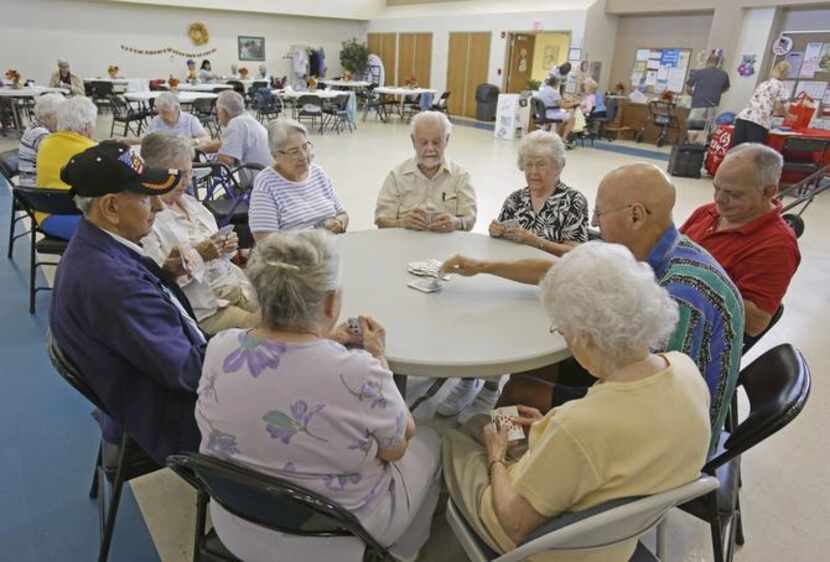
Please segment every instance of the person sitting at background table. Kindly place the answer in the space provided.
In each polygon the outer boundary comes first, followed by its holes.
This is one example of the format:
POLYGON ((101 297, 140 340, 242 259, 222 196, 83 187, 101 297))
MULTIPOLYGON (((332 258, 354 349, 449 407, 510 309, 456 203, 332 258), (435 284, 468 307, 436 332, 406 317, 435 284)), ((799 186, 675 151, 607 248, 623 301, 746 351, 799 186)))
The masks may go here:
POLYGON ((258 71, 255 78, 259 80, 267 80, 270 84, 271 77, 265 64, 260 64, 258 67, 258 71))
POLYGON ((306 127, 292 118, 280 118, 270 123, 268 132, 273 164, 259 173, 255 179, 249 207, 249 226, 255 241, 261 240, 273 232, 321 227, 336 234, 345 232, 348 227, 349 217, 337 196, 330 178, 318 164, 312 163, 314 156, 312 143, 308 140, 306 127))
POLYGON ((19 186, 32 187, 36 185, 36 167, 37 157, 41 142, 48 135, 56 131, 58 124, 57 114, 60 106, 64 103, 65 99, 60 93, 50 93, 38 97, 33 110, 34 118, 21 137, 18 152, 19 186))
MULTIPOLYGON (((428 537, 441 486, 440 437, 429 427, 418 427, 395 384, 385 356, 385 330, 372 317, 359 317, 362 335, 356 337, 342 324, 336 328, 343 298, 341 264, 332 235, 319 230, 275 233, 258 242, 246 268, 262 308, 262 322, 252 330, 227 330, 214 337, 208 345, 195 414, 202 436, 200 451, 296 483, 328 498, 354 514, 365 529, 397 558, 414 561, 428 537)), ((212 522, 224 545, 241 560, 265 560, 284 547, 285 535, 242 521, 215 502, 210 503, 212 522)))
POLYGON ((239 79, 240 75, 239 73, 239 69, 237 64, 231 64, 230 69, 230 73, 229 78, 235 79, 239 79))
MULTIPOLYGON (((48 135, 41 141, 36 162, 36 183, 37 187, 69 190, 70 186, 64 182, 61 176, 61 170, 72 157, 97 144, 92 138, 96 126, 98 110, 94 103, 88 98, 83 96, 75 96, 65 101, 58 107, 57 122, 57 131, 48 135)), ((49 215, 42 213, 36 213, 35 218, 40 226, 48 235, 68 241, 74 233, 80 220, 80 215, 49 215)))
MULTIPOLYGON (((740 293, 726 272, 710 254, 678 232, 673 223, 672 213, 677 193, 664 172, 654 165, 639 163, 618 168, 603 177, 598 189, 592 224, 599 227, 603 241, 625 245, 639 260, 649 263, 659 282, 680 306, 681 315, 673 333, 661 351, 679 351, 690 356, 697 365, 710 391, 710 416, 714 437, 720 434, 737 380, 742 353, 742 339, 744 331, 744 311, 740 293)), ((500 400, 497 393, 482 391, 478 396, 466 397, 473 402, 459 417, 459 421, 476 425, 474 418, 489 412, 498 401, 505 405, 517 403, 531 405, 544 412, 571 399, 582 396, 595 380, 571 360, 567 360, 554 367, 511 376, 504 388, 500 400)), ((519 282, 537 285, 558 261, 534 259, 505 262, 490 262, 455 256, 444 263, 443 271, 467 276, 488 273, 519 282)))
MULTIPOLYGON (((534 96, 541 100, 544 104, 546 109, 545 115, 547 119, 555 119, 559 121, 558 132, 561 138, 565 141, 568 148, 573 147, 568 141, 574 122, 573 111, 568 111, 579 104, 569 99, 565 101, 560 92, 560 79, 554 76, 549 76, 534 96)), ((544 129, 549 130, 553 129, 553 124, 547 124, 544 129)))
POLYGON ((202 61, 201 67, 198 74, 199 80, 204 83, 208 83, 213 82, 218 79, 218 75, 212 72, 211 65, 210 61, 207 58, 202 61))
POLYGON ((144 137, 141 146, 141 154, 146 165, 155 168, 180 170, 181 178, 175 189, 161 196, 165 208, 156 215, 152 230, 141 242, 144 252, 175 279, 190 302, 200 327, 206 333, 211 335, 228 328, 252 327, 258 320, 258 308, 253 289, 242 270, 231 262, 230 258, 236 250, 238 242, 236 234, 220 235, 216 220, 211 212, 194 197, 186 193, 192 174, 193 147, 185 137, 159 133, 152 133, 144 137))
POLYGON ((588 204, 584 195, 563 183, 560 178, 566 161, 564 144, 557 134, 538 130, 522 138, 518 151, 518 168, 525 173, 527 186, 512 193, 505 201, 497 219, 490 224, 490 236, 503 237, 512 241, 536 247, 559 257, 577 244, 588 241, 588 204), (518 221, 516 225, 506 226, 505 221, 518 221))
MULTIPOLYGON (((679 317, 678 307, 665 289, 659 286, 649 265, 637 261, 625 246, 596 242, 585 243, 568 254, 547 274, 541 284, 541 301, 555 331, 561 334, 578 363, 599 380, 582 399, 572 401, 543 415, 537 409, 522 405, 514 421, 528 430, 527 451, 515 462, 508 461, 507 423, 499 430, 491 422, 484 427, 481 437, 484 447, 467 434, 452 429, 445 434, 443 451, 445 479, 451 498, 480 538, 499 553, 509 552, 525 541, 530 533, 548 520, 567 512, 578 512, 617 498, 658 494, 696 480, 706 460, 710 436, 708 390, 695 363, 681 352, 655 353, 672 333, 679 317)), ((637 543, 637 538, 601 550, 552 552, 544 554, 545 561, 628 561, 637 543)))
POLYGON ((264 126, 246 111, 243 97, 238 93, 232 90, 225 90, 218 95, 216 103, 217 118, 223 130, 221 139, 203 142, 200 147, 203 152, 210 153, 217 152, 217 159, 231 167, 240 164, 254 164, 264 167, 270 166, 272 162, 268 141, 268 133, 264 126))
POLYGON ((69 63, 64 59, 58 59, 57 64, 58 70, 53 73, 50 79, 49 86, 53 88, 64 88, 69 90, 72 95, 77 95, 81 96, 85 95, 85 87, 82 79, 71 72, 69 63))
POLYGON ((416 156, 405 161, 389 173, 378 196, 375 212, 375 224, 380 228, 404 228, 413 230, 438 232, 471 231, 476 221, 476 195, 468 172, 457 163, 446 160, 445 155, 453 125, 443 113, 435 111, 423 111, 412 118, 410 137, 416 156))
POLYGON ((188 83, 194 84, 198 82, 198 74, 195 61, 191 59, 186 60, 187 69, 186 78, 185 78, 188 83))
POLYGON ((766 143, 773 116, 785 114, 786 102, 790 96, 790 92, 782 81, 788 76, 791 68, 789 63, 784 60, 775 65, 770 73, 770 78, 757 86, 746 108, 739 112, 736 118, 733 136, 733 147, 746 142, 764 144, 766 143))
POLYGON ((753 341, 764 332, 778 309, 801 259, 795 233, 781 216, 782 203, 778 199, 778 188, 783 166, 783 156, 768 146, 751 143, 745 143, 731 149, 718 169, 714 179, 714 202, 699 207, 683 224, 680 231, 709 251, 725 269, 740 291, 746 315, 745 328, 747 343, 753 341))
MULTIPOLYGON (((181 136, 191 140, 194 145, 198 147, 211 142, 211 138, 197 117, 189 113, 182 111, 180 102, 177 95, 171 92, 164 92, 155 99, 154 106, 158 113, 150 122, 146 129, 147 133, 162 133, 181 136)), ((117 138, 117 141, 132 145, 141 144, 142 138, 135 137, 117 138)))

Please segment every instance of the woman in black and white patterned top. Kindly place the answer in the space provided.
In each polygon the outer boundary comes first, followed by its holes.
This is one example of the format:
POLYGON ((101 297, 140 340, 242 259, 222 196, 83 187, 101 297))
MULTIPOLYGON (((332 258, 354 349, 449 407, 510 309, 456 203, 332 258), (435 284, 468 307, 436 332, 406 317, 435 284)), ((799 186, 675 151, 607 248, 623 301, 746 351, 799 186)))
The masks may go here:
POLYGON ((588 240, 589 217, 587 200, 580 192, 566 185, 559 179, 565 164, 565 147, 559 136, 554 133, 538 130, 524 137, 519 147, 518 167, 524 171, 528 186, 512 193, 505 201, 497 220, 490 224, 490 236, 500 237, 539 248, 554 255, 560 256, 578 244, 588 240))

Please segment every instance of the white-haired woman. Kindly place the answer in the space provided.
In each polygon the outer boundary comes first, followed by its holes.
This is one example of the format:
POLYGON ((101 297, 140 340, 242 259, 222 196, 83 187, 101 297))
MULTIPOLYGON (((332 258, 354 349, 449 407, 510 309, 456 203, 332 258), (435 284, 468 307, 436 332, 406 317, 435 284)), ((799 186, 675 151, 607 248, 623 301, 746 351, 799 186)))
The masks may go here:
POLYGON ((37 100, 34 107, 34 120, 21 136, 18 153, 19 185, 31 187, 36 185, 36 165, 38 152, 42 140, 48 135, 57 130, 57 115, 58 109, 65 99, 61 94, 51 93, 40 96, 37 100))
MULTIPOLYGON (((440 437, 429 428, 418 428, 394 382, 385 357, 384 328, 369 316, 359 318, 363 336, 355 336, 343 324, 336 328, 341 302, 341 264, 331 235, 319 229, 276 233, 259 242, 253 251, 247 269, 262 308, 262 322, 254 330, 228 330, 212 338, 207 349, 195 413, 202 436, 201 451, 293 482, 327 497, 354 514, 370 534, 402 560, 413 560, 426 540, 440 489, 440 437)), ((251 562, 273 560, 273 553, 285 548, 283 536, 239 519, 214 502, 210 504, 213 524, 223 543, 239 558, 251 562)))
POLYGON ((513 241, 533 246, 555 255, 560 256, 580 243, 587 242, 589 220, 588 205, 585 196, 561 181, 561 174, 566 162, 565 145, 557 134, 538 130, 523 137, 518 150, 518 168, 524 172, 527 186, 512 193, 505 201, 497 219, 491 223, 489 230, 492 237, 503 237, 513 241))
MULTIPOLYGON (((512 421, 527 429, 528 449, 515 463, 507 459, 507 426, 486 425, 482 433, 483 447, 467 434, 451 431, 444 436, 444 473, 452 499, 481 538, 493 549, 504 553, 523 543, 538 526, 561 513, 581 511, 615 498, 655 494, 685 484, 698 476, 706 458, 710 434, 707 387, 692 359, 678 352, 651 354, 671 333, 678 318, 678 307, 666 290, 658 286, 649 265, 638 262, 625 246, 592 241, 571 251, 551 269, 540 286, 542 302, 556 332, 560 333, 578 362, 600 380, 581 398, 542 414, 534 408, 518 406, 520 416, 512 421)), ((589 553, 560 552, 544 560, 629 560, 636 544, 636 540, 589 553)))
MULTIPOLYGON (((97 108, 89 98, 82 96, 74 96, 60 105, 57 112, 57 131, 48 135, 41 142, 36 163, 36 186, 41 187, 69 190, 69 186, 60 179, 60 171, 72 157, 97 144, 93 137, 97 119, 97 108)), ((36 219, 43 230, 49 235, 66 240, 71 238, 80 219, 80 215, 48 215, 37 212, 36 219)))
POLYGON ((184 137, 160 133, 152 133, 144 137, 141 146, 141 154, 147 167, 181 170, 181 180, 174 190, 161 196, 165 209, 156 215, 152 230, 141 242, 146 254, 165 270, 174 276, 190 302, 200 327, 206 334, 215 334, 224 329, 252 327, 258 320, 258 308, 253 289, 242 270, 230 261, 237 248, 238 240, 235 233, 221 234, 213 214, 194 197, 186 193, 192 174, 193 147, 190 141, 184 137))
POLYGON ((786 108, 786 101, 790 98, 790 93, 783 81, 788 75, 790 71, 790 64, 784 60, 773 66, 769 79, 763 82, 755 89, 748 106, 737 115, 733 137, 733 147, 745 143, 766 143, 773 115, 783 115, 786 108))
POLYGON ((197 117, 189 113, 182 111, 179 99, 176 94, 169 92, 164 92, 156 99, 154 106, 159 114, 151 120, 147 130, 148 133, 163 133, 182 136, 193 140, 197 146, 210 141, 210 136, 197 117))
POLYGON ((281 118, 270 123, 268 131, 270 148, 274 164, 257 175, 251 196, 249 212, 249 223, 254 239, 259 241, 272 232, 312 228, 323 228, 337 234, 345 232, 349 222, 349 216, 336 194, 331 180, 319 165, 313 163, 313 146, 307 135, 307 128, 293 119, 281 118))

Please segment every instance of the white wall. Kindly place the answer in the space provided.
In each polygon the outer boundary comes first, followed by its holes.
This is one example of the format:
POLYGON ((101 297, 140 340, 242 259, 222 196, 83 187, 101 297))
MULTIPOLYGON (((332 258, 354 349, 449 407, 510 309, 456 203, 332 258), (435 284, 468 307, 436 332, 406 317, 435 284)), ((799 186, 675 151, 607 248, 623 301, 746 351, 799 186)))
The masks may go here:
POLYGON ((725 68, 730 77, 730 90, 723 96, 719 112, 728 111, 738 112, 746 106, 757 84, 766 74, 763 63, 776 17, 776 8, 758 8, 744 10, 742 26, 736 49, 735 55, 729 68, 725 68), (753 76, 747 77, 740 76, 737 71, 742 55, 757 54, 756 72, 753 76))
MULTIPOLYGON (((366 22, 306 17, 240 13, 78 0, 1 0, 4 14, 0 21, 0 69, 16 68, 26 78, 32 78, 41 83, 47 81, 58 57, 68 58, 74 72, 83 77, 106 76, 106 67, 111 64, 119 66, 124 77, 165 78, 171 74, 183 78, 185 71, 185 58, 165 55, 153 56, 125 53, 120 48, 121 44, 147 49, 171 47, 187 52, 202 51, 215 47, 219 50, 210 57, 215 71, 229 74, 229 66, 237 61, 237 35, 265 36, 266 63, 270 71, 277 76, 287 75, 288 61, 281 58, 292 44, 322 46, 325 50, 329 76, 340 74, 339 54, 341 43, 353 37, 365 38, 366 22), (205 23, 210 33, 210 43, 196 48, 185 34, 189 24, 198 21, 205 23)), ((253 72, 260 62, 241 62, 253 72)))
POLYGON ((333 18, 356 19, 367 20, 380 14, 385 8, 385 0, 205 0, 99 0, 97 1, 182 7, 190 9, 202 9, 280 14, 333 18))
POLYGON ((787 9, 784 14, 782 30, 787 31, 819 31, 830 30, 830 9, 787 9))
POLYGON ((602 62, 600 78, 598 83, 601 92, 607 91, 610 76, 614 57, 615 46, 619 23, 619 16, 606 14, 606 0, 598 0, 587 10, 583 48, 583 58, 590 61, 597 61, 602 62))
MULTIPOLYGON (((585 24, 585 10, 514 12, 492 13, 488 11, 480 13, 459 12, 448 4, 442 4, 440 9, 432 5, 419 6, 420 16, 399 15, 403 13, 408 14, 411 8, 388 8, 382 17, 371 20, 369 24, 369 32, 433 32, 431 86, 440 91, 446 89, 449 36, 450 32, 491 31, 491 37, 488 82, 503 88, 507 41, 500 34, 512 31, 531 31, 538 21, 543 31, 569 32, 571 36, 571 47, 582 47, 585 24)), ((458 2, 453 4, 467 5, 473 2, 458 2)))

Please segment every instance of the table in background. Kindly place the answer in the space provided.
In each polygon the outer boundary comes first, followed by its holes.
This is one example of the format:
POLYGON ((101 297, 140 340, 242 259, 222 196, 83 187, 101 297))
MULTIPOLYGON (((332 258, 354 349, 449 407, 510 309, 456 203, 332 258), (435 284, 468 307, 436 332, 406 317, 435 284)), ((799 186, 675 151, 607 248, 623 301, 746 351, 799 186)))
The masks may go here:
MULTIPOLYGON (((189 104, 198 99, 214 99, 219 96, 213 93, 203 92, 179 91, 181 92, 174 92, 182 104, 189 104)), ((140 92, 135 92, 124 94, 124 98, 130 101, 145 102, 156 99, 162 94, 171 92, 155 91, 144 91, 140 92)))
POLYGON ((227 84, 221 83, 190 84, 185 83, 180 83, 176 88, 180 91, 200 92, 211 93, 216 89, 233 89, 233 86, 227 84))
MULTIPOLYGON (((645 126, 645 131, 641 140, 654 145, 659 135, 659 128, 651 123, 648 103, 636 103, 631 101, 626 97, 618 97, 618 111, 616 117, 606 125, 606 129, 611 130, 628 127, 627 131, 633 136, 645 126)), ((676 106, 675 110, 679 128, 670 133, 670 140, 677 142, 686 129, 689 112, 689 108, 676 106)))
MULTIPOLYGON (((10 98, 10 109, 14 128, 21 134, 24 130, 23 121, 20 112, 18 100, 24 99, 28 99, 32 100, 46 93, 60 93, 65 95, 70 93, 68 89, 37 86, 31 86, 20 88, 4 87, 0 88, 0 97, 5 98, 10 98)), ((5 126, 2 130, 3 137, 6 133, 5 126)))
POLYGON ((338 88, 351 89, 355 89, 355 90, 369 87, 372 82, 364 81, 338 80, 328 79, 323 79, 318 82, 324 84, 329 87, 338 88))
POLYGON ((113 89, 114 93, 131 92, 139 92, 149 90, 149 79, 139 78, 85 78, 83 82, 108 82, 113 84, 113 89))
POLYGON ((374 88, 374 92, 378 94, 389 95, 398 98, 399 102, 399 113, 402 118, 404 115, 404 104, 407 98, 417 96, 424 94, 429 97, 421 105, 422 110, 429 107, 432 103, 432 99, 437 92, 435 89, 423 88, 388 87, 388 86, 374 88))
POLYGON ((382 229, 349 233, 335 237, 343 268, 343 297, 341 320, 367 313, 375 318, 386 328, 386 356, 392 371, 399 375, 412 375, 442 379, 450 377, 493 377, 552 365, 570 356, 563 337, 549 332, 549 321, 540 302, 538 288, 487 275, 464 277, 456 275, 439 292, 426 294, 407 287, 407 283, 418 278, 408 273, 407 263, 435 258, 443 260, 456 253, 487 260, 549 259, 550 255, 531 247, 468 232, 443 234, 395 229, 382 229))

